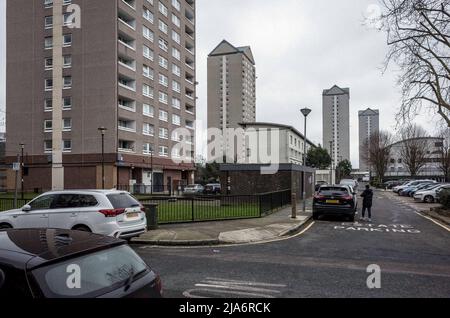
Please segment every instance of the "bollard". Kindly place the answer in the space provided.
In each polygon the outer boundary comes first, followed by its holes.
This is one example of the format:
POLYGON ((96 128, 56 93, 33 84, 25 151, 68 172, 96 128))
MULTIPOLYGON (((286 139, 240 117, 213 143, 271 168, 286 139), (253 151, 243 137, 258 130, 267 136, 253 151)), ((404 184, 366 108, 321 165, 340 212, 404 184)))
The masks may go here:
POLYGON ((155 204, 151 203, 149 204, 144 204, 144 206, 147 222, 147 230, 154 230, 158 228, 158 204, 155 204))
POLYGON ((292 207, 292 213, 291 217, 292 219, 296 219, 297 217, 297 206, 296 193, 292 193, 291 203, 292 207))

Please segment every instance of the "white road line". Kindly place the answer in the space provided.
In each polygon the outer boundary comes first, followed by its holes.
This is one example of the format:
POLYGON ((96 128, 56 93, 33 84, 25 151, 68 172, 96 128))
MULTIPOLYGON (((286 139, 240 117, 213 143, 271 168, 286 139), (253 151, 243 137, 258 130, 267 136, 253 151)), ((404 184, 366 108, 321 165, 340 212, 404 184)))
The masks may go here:
POLYGON ((276 287, 283 288, 287 286, 283 284, 273 284, 267 283, 251 282, 247 281, 233 280, 223 279, 219 278, 207 277, 206 280, 219 281, 217 282, 232 283, 238 285, 258 286, 269 287, 276 287))
POLYGON ((223 284, 218 285, 199 283, 201 284, 195 284, 195 287, 213 288, 220 289, 233 290, 247 292, 257 292, 266 293, 277 294, 281 293, 280 291, 261 288, 256 288, 244 286, 240 286, 232 285, 231 286, 223 284))
POLYGON ((433 219, 422 214, 418 212, 414 211, 416 214, 431 221, 437 225, 445 229, 450 232, 450 228, 438 222, 433 219))
POLYGON ((254 293, 247 293, 243 292, 235 291, 220 290, 220 291, 212 289, 203 288, 201 289, 191 289, 184 292, 183 291, 183 296, 187 298, 209 298, 205 296, 199 296, 192 293, 196 293, 203 292, 209 293, 218 294, 218 293, 223 294, 245 296, 245 298, 275 298, 274 296, 262 294, 254 293))

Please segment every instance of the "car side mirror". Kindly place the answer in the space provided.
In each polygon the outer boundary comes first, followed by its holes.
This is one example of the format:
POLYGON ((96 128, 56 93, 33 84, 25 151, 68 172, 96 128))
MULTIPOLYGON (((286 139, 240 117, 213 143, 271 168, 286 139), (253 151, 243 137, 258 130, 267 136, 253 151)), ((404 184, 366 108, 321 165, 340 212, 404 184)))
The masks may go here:
POLYGON ((26 205, 22 207, 22 211, 25 212, 30 212, 32 209, 30 205, 26 205))

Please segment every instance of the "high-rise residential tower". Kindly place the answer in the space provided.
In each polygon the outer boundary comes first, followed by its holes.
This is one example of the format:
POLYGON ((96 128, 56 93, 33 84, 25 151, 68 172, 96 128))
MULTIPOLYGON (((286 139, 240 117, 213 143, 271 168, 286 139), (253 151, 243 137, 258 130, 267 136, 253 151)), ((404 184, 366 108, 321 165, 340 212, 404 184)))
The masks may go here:
POLYGON ((350 160, 350 121, 349 116, 350 88, 341 88, 335 85, 330 89, 323 90, 323 145, 326 149, 330 149, 332 159, 334 165, 343 160, 350 160))
MULTIPOLYGON (((106 188, 125 187, 135 183, 146 186, 142 189, 158 190, 176 187, 179 183, 193 182, 194 148, 173 153, 171 148, 180 140, 176 128, 184 128, 190 132, 185 140, 194 147, 196 106, 195 33, 195 0, 16 0, 7 2, 7 129, 6 161, 10 163, 16 160, 16 154, 20 152, 19 144, 24 144, 24 189, 52 189, 56 181, 52 178, 62 173, 61 186, 65 188, 100 188, 103 174, 106 188), (59 23, 54 12, 63 13, 63 23, 59 23), (171 159, 185 158, 183 164, 171 159), (102 131, 104 135, 104 151, 102 152, 102 131)), ((8 188, 14 188, 14 176, 12 172, 8 176, 8 188)))
POLYGON ((362 172, 368 172, 370 167, 366 159, 364 159, 368 157, 363 154, 364 149, 364 145, 370 137, 372 135, 379 132, 379 110, 374 110, 369 108, 363 111, 359 111, 359 170, 362 172))
MULTIPOLYGON (((207 91, 208 115, 208 128, 217 128, 223 131, 227 128, 241 128, 240 123, 250 123, 256 121, 256 77, 255 62, 250 46, 236 47, 224 40, 208 55, 208 87, 207 91)), ((245 157, 245 150, 235 148, 233 152, 237 159, 245 157)), ((226 152, 229 153, 230 149, 231 141, 224 138, 226 152)))

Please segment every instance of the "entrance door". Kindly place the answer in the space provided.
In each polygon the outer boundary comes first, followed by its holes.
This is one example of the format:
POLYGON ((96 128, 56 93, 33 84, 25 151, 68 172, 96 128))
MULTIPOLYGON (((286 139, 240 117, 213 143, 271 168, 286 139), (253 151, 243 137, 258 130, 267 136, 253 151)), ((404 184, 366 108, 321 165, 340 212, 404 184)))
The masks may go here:
POLYGON ((164 192, 164 174, 162 173, 154 172, 153 177, 154 181, 153 186, 153 192, 159 193, 164 192))

